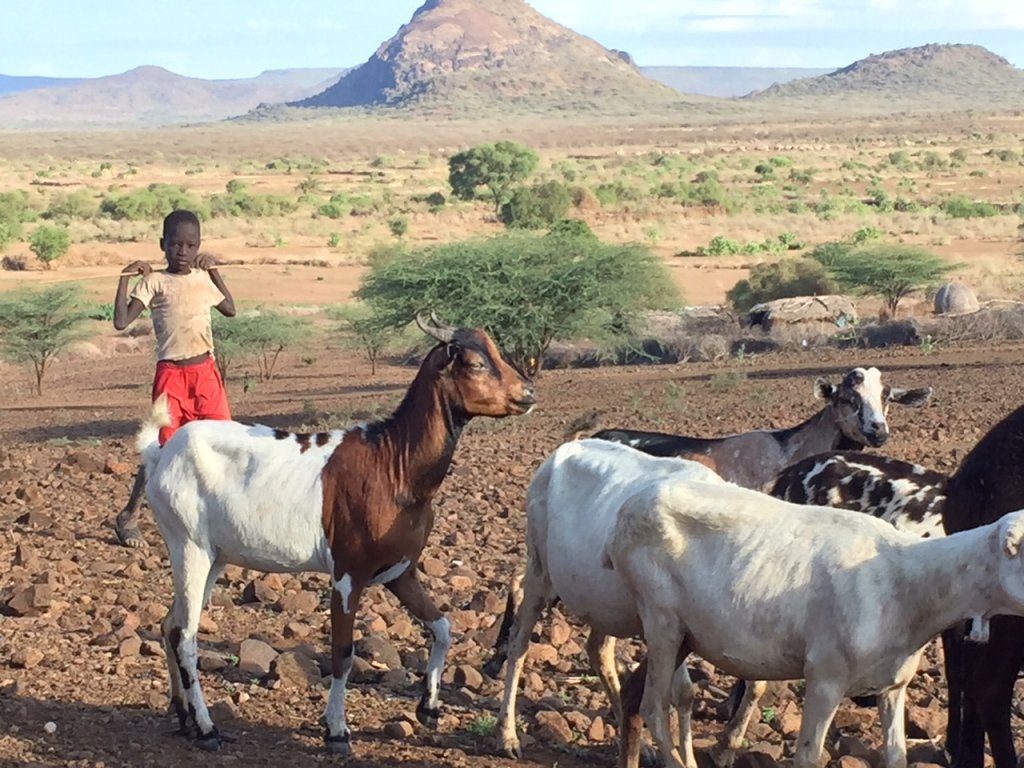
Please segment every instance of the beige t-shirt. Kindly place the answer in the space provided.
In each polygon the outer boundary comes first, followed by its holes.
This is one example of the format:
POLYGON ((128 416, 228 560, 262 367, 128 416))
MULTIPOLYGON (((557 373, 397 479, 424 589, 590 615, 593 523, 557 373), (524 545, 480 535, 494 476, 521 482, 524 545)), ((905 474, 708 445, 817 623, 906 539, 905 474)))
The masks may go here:
POLYGON ((154 331, 157 341, 157 360, 180 360, 214 351, 210 309, 223 301, 225 297, 213 283, 205 270, 195 269, 187 274, 175 274, 164 270, 152 272, 141 279, 130 293, 130 298, 136 298, 151 310, 154 331))

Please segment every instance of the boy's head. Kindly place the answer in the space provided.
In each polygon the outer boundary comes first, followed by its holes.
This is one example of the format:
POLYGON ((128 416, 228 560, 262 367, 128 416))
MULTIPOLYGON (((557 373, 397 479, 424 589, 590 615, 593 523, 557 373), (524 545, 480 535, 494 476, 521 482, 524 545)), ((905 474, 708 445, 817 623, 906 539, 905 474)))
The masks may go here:
POLYGON ((186 210, 176 210, 165 217, 160 245, 165 255, 169 270, 176 273, 188 273, 194 264, 201 244, 199 217, 193 212, 186 210))

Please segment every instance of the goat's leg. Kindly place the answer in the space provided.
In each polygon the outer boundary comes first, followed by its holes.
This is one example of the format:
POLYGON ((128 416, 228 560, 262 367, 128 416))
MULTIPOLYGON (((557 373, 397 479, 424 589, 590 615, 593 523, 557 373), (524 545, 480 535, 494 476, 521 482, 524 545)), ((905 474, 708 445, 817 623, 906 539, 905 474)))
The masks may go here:
POLYGON ((621 700, 621 684, 615 664, 615 653, 616 639, 591 629, 586 645, 589 662, 593 670, 597 672, 609 699, 610 705, 618 724, 623 723, 623 716, 621 700))
POLYGON ((672 701, 677 713, 679 724, 679 735, 673 739, 678 744, 687 765, 697 765, 693 749, 692 726, 692 709, 695 696, 695 689, 686 664, 687 653, 681 651, 676 653, 678 665, 672 679, 671 692, 672 701))
POLYGON ((808 675, 804 710, 793 764, 794 768, 820 768, 827 732, 845 692, 840 685, 830 681, 822 681, 808 675))
POLYGON ((639 768, 643 733, 643 721, 640 714, 641 703, 644 692, 649 660, 645 655, 637 667, 628 676, 622 686, 621 697, 623 714, 619 726, 619 768, 639 768))
POLYGON ((960 750, 962 720, 963 716, 964 664, 964 626, 959 624, 941 633, 944 669, 948 693, 947 721, 945 751, 952 765, 960 750))
POLYGON ((124 546, 135 548, 145 548, 147 543, 138 526, 138 517, 144 493, 146 481, 145 466, 139 464, 127 504, 118 514, 115 520, 115 532, 120 543, 124 546))
POLYGON ((877 697, 884 742, 884 763, 887 768, 906 768, 907 762, 905 727, 906 686, 902 685, 880 693, 877 697))
POLYGON ((743 687, 743 693, 740 702, 715 746, 710 750, 710 755, 714 763, 721 768, 732 765, 735 759, 736 752, 742 745, 744 737, 753 716, 757 711, 760 698, 764 695, 768 684, 764 681, 746 681, 743 687))
POLYGON ((426 593, 417 578, 415 568, 410 567, 399 577, 386 585, 412 615, 427 625, 431 631, 433 639, 425 677, 425 690, 416 710, 417 720, 426 727, 437 728, 440 714, 439 694, 440 690, 440 679, 451 642, 451 624, 426 593))
POLYGON ((523 574, 516 574, 511 582, 501 623, 495 643, 493 655, 482 667, 482 672, 495 680, 499 676, 501 669, 507 658, 510 635, 518 604, 522 602, 522 590, 523 574))
POLYGON ((1024 621, 1018 617, 998 616, 992 618, 990 642, 984 646, 974 682, 978 689, 979 713, 982 718, 996 768, 1017 768, 1017 759, 1011 725, 1011 710, 1014 685, 1024 657, 1024 644, 1020 643, 1021 630, 1024 626, 1024 621))
POLYGON ((165 661, 168 668, 170 705, 173 709, 179 721, 178 735, 189 735, 189 713, 182 683, 182 678, 177 653, 170 639, 175 609, 172 602, 172 606, 161 623, 161 631, 165 654, 165 661))
POLYGON ((168 634, 168 643, 177 662, 182 685, 188 702, 189 713, 197 728, 196 745, 203 749, 216 750, 221 746, 221 737, 211 718, 203 695, 198 673, 197 634, 210 574, 214 559, 210 553, 190 542, 186 542, 180 552, 172 553, 173 547, 169 547, 175 588, 175 598, 168 634))
POLYGON ((332 677, 325 717, 326 724, 325 745, 328 752, 345 756, 351 755, 351 734, 347 723, 345 703, 347 682, 354 660, 353 627, 356 611, 363 587, 352 583, 351 576, 344 574, 331 594, 331 655, 332 677))
POLYGON ((500 753, 513 758, 522 758, 522 753, 516 726, 516 697, 531 634, 545 606, 549 602, 551 589, 542 566, 531 559, 523 583, 523 593, 515 619, 511 626, 503 696, 496 732, 497 748, 500 753))
POLYGON ((677 655, 684 633, 676 620, 668 613, 646 611, 641 607, 641 619, 648 648, 648 666, 640 708, 652 736, 669 768, 697 768, 691 749, 684 758, 674 742, 669 713, 673 690, 673 677, 678 668, 677 655))

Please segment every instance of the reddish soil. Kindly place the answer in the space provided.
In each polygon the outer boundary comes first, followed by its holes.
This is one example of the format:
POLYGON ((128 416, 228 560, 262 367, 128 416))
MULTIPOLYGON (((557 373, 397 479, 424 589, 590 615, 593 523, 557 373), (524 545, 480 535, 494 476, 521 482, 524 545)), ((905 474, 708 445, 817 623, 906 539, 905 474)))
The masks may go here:
MULTIPOLYGON (((173 766, 197 759, 210 766, 247 765, 286 766, 324 762, 319 721, 327 695, 322 683, 288 671, 243 671, 253 660, 239 657, 241 642, 254 637, 291 656, 324 662, 328 645, 327 580, 319 575, 268 577, 234 568, 223 575, 201 629, 203 685, 223 731, 236 739, 215 755, 199 755, 187 741, 170 733, 174 725, 166 710, 166 672, 156 629, 171 595, 163 544, 148 512, 142 515, 148 550, 131 551, 115 545, 110 522, 127 497, 134 460, 132 435, 149 402, 150 355, 138 353, 100 360, 56 364, 43 397, 31 395, 24 370, 0 366, 0 371, 0 595, 0 719, 0 765, 71 766, 173 766), (30 587, 37 607, 17 612, 6 605, 30 587), (248 588, 262 601, 242 602, 248 588)), ((560 441, 569 422, 596 407, 605 426, 623 425, 705 435, 797 423, 815 410, 811 387, 816 376, 838 377, 855 365, 879 365, 890 384, 935 387, 932 403, 922 409, 891 408, 893 435, 884 453, 949 472, 989 427, 1018 405, 1024 346, 954 350, 820 351, 767 355, 728 363, 545 372, 538 382, 540 404, 532 415, 498 422, 482 420, 469 427, 436 503, 437 525, 423 559, 424 581, 455 622, 455 642, 444 679, 445 716, 436 734, 403 725, 415 707, 425 655, 421 632, 382 590, 371 589, 360 610, 361 664, 348 697, 357 766, 512 766, 515 762, 494 756, 487 716, 496 714, 501 684, 480 677, 511 576, 524 561, 522 496, 533 470, 560 441)), ((554 610, 554 621, 539 625, 521 700, 527 766, 613 766, 615 759, 614 731, 604 696, 584 657, 582 632, 554 610)), ((241 377, 228 381, 235 417, 289 428, 316 420, 321 428, 380 414, 392 408, 415 372, 411 367, 385 366, 372 378, 364 362, 330 353, 318 361, 284 360, 276 380, 244 387, 241 377)), ((795 684, 775 684, 749 737, 751 746, 777 758, 789 753, 798 713, 795 684)), ((933 648, 909 695, 912 738, 942 737, 945 689, 933 648)), ((839 753, 862 754, 875 765, 880 737, 875 713, 847 703, 838 715, 839 753)), ((722 727, 713 715, 730 683, 707 668, 697 706, 700 744, 722 727)), ((932 746, 919 742, 911 759, 934 763, 938 758, 932 746)), ((628 663, 636 658, 637 644, 622 643, 619 652, 628 663)))

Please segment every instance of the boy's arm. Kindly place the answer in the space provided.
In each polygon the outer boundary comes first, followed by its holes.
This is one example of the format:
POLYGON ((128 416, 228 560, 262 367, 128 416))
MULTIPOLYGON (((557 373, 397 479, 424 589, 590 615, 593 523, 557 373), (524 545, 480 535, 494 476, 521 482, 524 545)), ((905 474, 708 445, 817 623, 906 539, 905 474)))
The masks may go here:
POLYGON ((224 299, 214 307, 222 314, 227 317, 233 317, 237 314, 233 298, 216 267, 214 256, 204 253, 198 256, 196 260, 196 266, 208 272, 211 281, 220 292, 224 299))
POLYGON ((114 302, 114 314, 113 323, 116 330, 122 330, 136 320, 146 307, 139 299, 134 297, 129 301, 127 296, 129 281, 132 276, 137 275, 147 276, 151 271, 150 265, 144 262, 136 261, 127 266, 120 275, 114 302))

